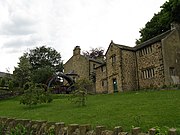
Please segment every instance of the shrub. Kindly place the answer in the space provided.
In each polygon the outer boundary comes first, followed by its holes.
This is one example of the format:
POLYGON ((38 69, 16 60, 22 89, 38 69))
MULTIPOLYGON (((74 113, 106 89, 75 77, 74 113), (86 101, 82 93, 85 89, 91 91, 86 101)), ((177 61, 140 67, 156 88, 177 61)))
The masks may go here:
POLYGON ((9 80, 8 86, 10 91, 13 91, 14 85, 12 80, 9 80))
POLYGON ((30 106, 39 104, 44 103, 48 103, 52 102, 53 99, 52 98, 49 92, 45 90, 44 85, 40 84, 26 83, 24 86, 24 93, 20 99, 20 104, 22 104, 30 106))
POLYGON ((4 87, 6 83, 6 82, 5 78, 2 78, 0 84, 1 87, 4 87))
POLYGON ((75 91, 73 91, 71 96, 70 97, 71 102, 77 104, 81 106, 85 106, 86 105, 87 97, 87 91, 88 87, 92 84, 91 83, 90 81, 85 79, 80 79, 82 80, 78 80, 74 85, 75 89, 75 91))

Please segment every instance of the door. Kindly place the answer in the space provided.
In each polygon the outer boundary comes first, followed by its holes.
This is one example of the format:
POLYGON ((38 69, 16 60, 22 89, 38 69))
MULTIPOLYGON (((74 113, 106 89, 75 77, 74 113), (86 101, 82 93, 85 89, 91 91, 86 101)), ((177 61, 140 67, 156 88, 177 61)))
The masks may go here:
POLYGON ((116 77, 114 80, 113 78, 113 85, 114 93, 117 92, 118 92, 117 83, 116 77))

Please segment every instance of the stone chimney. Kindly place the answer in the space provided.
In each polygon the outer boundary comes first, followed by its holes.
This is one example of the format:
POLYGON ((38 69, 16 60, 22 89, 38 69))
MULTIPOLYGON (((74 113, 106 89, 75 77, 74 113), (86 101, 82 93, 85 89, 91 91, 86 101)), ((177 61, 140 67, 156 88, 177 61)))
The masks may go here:
POLYGON ((73 51, 73 55, 80 55, 81 51, 81 50, 80 46, 76 46, 73 51))

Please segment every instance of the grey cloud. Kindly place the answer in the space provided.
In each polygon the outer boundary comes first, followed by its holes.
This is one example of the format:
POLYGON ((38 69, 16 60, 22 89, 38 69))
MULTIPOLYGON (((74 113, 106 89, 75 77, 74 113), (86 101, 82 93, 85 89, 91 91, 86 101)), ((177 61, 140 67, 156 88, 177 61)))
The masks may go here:
POLYGON ((2 29, 1 27, 0 34, 3 35, 26 35, 30 34, 35 33, 35 29, 34 31, 33 27, 35 24, 36 23, 29 20, 24 19, 26 18, 15 17, 13 18, 11 18, 10 22, 5 22, 7 23, 2 24, 2 29))
POLYGON ((31 46, 33 43, 33 41, 29 41, 17 39, 18 40, 13 40, 5 43, 3 46, 3 48, 19 48, 23 46, 31 46))
POLYGON ((17 51, 22 48, 27 48, 35 45, 39 42, 42 41, 41 37, 36 36, 38 35, 33 35, 31 36, 25 36, 27 37, 21 36, 16 36, 12 39, 9 41, 5 43, 4 44, 1 48, 3 49, 12 50, 15 52, 19 52, 17 51))
POLYGON ((29 9, 23 4, 22 3, 18 5, 18 2, 13 5, 7 2, 4 6, 7 7, 7 17, 5 21, 2 21, 2 23, 0 29, 0 35, 26 35, 31 34, 36 32, 35 25, 36 27, 37 22, 37 18, 33 17, 35 16, 30 15, 29 9))

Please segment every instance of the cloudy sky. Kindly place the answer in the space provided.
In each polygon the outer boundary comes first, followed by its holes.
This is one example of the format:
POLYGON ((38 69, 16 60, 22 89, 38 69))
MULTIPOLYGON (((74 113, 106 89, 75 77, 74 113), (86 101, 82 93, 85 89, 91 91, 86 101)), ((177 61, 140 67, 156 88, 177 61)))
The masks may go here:
POLYGON ((16 66, 20 56, 22 56, 24 52, 35 47, 45 45, 48 47, 52 47, 61 53, 62 59, 65 63, 72 55, 72 49, 78 44, 82 50, 90 50, 90 48, 102 47, 106 50, 111 40, 119 44, 131 46, 135 46, 135 40, 139 38, 140 34, 139 33, 140 28, 144 27, 145 23, 151 19, 154 14, 160 11, 160 6, 167 0, 0 0, 0 71, 4 72, 8 69, 11 73, 14 69, 14 66, 16 66))

